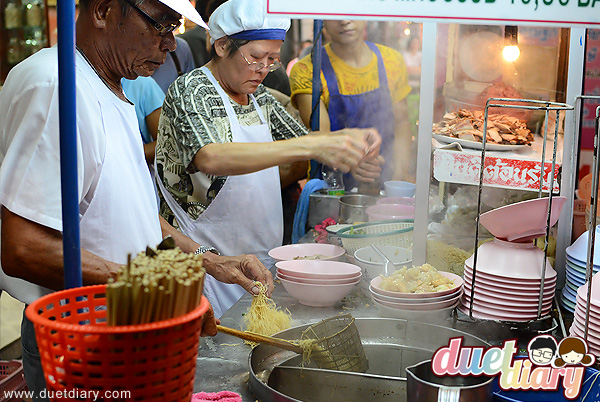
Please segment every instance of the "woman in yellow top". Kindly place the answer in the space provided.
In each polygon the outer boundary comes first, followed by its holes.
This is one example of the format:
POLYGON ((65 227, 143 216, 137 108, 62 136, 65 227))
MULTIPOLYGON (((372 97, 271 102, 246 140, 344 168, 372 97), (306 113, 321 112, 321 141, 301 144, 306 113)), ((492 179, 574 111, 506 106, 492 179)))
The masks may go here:
MULTIPOLYGON (((381 177, 381 184, 386 180, 408 178, 411 152, 411 131, 408 123, 406 97, 411 92, 406 66, 400 53, 390 48, 364 41, 363 37, 366 26, 365 21, 331 20, 324 22, 325 30, 331 42, 322 48, 321 82, 323 90, 321 98, 320 129, 333 131, 345 128, 356 127, 362 128, 371 127, 377 128, 383 140, 381 150, 384 161, 381 177)), ((305 124, 309 124, 311 111, 312 83, 312 56, 307 56, 296 63, 292 69, 290 77, 293 104, 298 108, 305 124)), ((351 175, 345 175, 346 188, 350 189, 358 184, 351 175)))

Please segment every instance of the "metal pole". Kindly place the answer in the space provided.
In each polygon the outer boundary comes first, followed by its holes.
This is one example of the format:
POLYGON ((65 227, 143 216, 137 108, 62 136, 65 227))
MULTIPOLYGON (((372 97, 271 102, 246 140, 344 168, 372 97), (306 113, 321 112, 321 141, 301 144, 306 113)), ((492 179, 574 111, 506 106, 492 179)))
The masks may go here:
POLYGON ((58 44, 59 88, 60 165, 61 169, 61 186, 63 234, 64 284, 66 288, 78 287, 82 285, 79 220, 77 156, 76 103, 75 74, 75 0, 58 0, 57 9, 58 44))

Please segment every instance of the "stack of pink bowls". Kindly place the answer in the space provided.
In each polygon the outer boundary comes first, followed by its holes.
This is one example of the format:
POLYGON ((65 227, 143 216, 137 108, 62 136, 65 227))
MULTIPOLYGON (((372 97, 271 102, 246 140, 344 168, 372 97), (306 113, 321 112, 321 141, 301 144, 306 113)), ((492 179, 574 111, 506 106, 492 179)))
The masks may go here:
POLYGON ((293 260, 276 262, 277 272, 277 277, 290 295, 299 300, 301 304, 313 307, 323 307, 332 306, 347 295, 361 279, 361 268, 353 264, 343 262, 326 260, 293 260))
MULTIPOLYGON (((538 248, 531 242, 522 243, 510 242, 495 239, 491 242, 482 244, 478 249, 478 261, 474 284, 473 318, 519 322, 537 319, 538 303, 541 286, 541 274, 544 256, 544 252, 538 248)), ((542 302, 542 315, 549 314, 556 288, 556 272, 547 259, 542 302)), ((468 315, 471 302, 471 294, 473 279, 473 267, 474 255, 465 261, 464 280, 464 290, 459 310, 468 315)))
POLYGON ((383 317, 392 318, 398 318, 436 323, 440 320, 444 320, 450 316, 452 310, 459 302, 462 292, 463 279, 459 276, 448 272, 439 271, 440 274, 450 279, 454 282, 454 286, 450 289, 437 292, 427 293, 407 293, 390 291, 381 288, 382 276, 378 276, 371 281, 369 290, 374 303, 383 317))
MULTIPOLYGON (((600 279, 599 274, 595 274, 592 278, 592 295, 590 305, 587 344, 588 342, 589 351, 596 356, 600 357, 600 279)), ((577 297, 573 323, 570 329, 570 335, 584 338, 587 302, 588 285, 586 284, 578 288, 577 293, 577 297)))

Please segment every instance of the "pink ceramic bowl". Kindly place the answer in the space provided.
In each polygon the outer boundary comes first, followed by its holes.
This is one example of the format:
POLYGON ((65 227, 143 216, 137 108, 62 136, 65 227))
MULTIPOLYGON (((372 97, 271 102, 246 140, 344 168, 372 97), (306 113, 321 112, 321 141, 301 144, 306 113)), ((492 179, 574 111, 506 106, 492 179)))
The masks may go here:
MULTIPOLYGON (((510 241, 521 241, 536 238, 545 234, 547 219, 548 198, 540 198, 512 204, 492 210, 480 216, 480 223, 491 233, 496 237, 510 241)), ((562 196, 553 197, 550 226, 554 226, 558 220, 562 208, 567 198, 562 196)))
POLYGON ((415 205, 415 198, 413 197, 385 197, 378 200, 377 200, 376 204, 391 204, 410 205, 415 205))
MULTIPOLYGON (((540 280, 544 256, 544 252, 534 245, 533 242, 525 243, 513 243, 497 239, 492 240, 494 241, 484 243, 478 247, 477 264, 477 276, 481 273, 494 275, 511 280, 540 280)), ((546 280, 556 277, 556 272, 552 267, 549 261, 546 261, 546 280)), ((474 254, 465 261, 465 267, 473 268, 474 254)))
POLYGON ((273 249, 268 252, 268 255, 276 261, 300 260, 306 257, 313 257, 317 256, 321 260, 332 260, 337 259, 344 255, 345 251, 342 247, 329 244, 308 243, 304 244, 297 244, 281 246, 273 249))
POLYGON ((375 298, 379 301, 395 303, 416 304, 434 303, 437 302, 446 301, 454 298, 458 295, 462 294, 462 289, 458 288, 456 292, 441 296, 433 297, 413 298, 409 298, 393 297, 379 294, 373 290, 372 286, 369 286, 369 290, 373 298, 375 298))
POLYGON ((439 271, 440 274, 452 280, 455 286, 453 288, 446 290, 437 292, 425 293, 408 293, 388 291, 380 288, 380 285, 383 278, 382 276, 378 276, 371 281, 371 286, 374 293, 381 295, 394 297, 415 299, 422 298, 428 298, 442 296, 458 292, 460 292, 463 285, 463 280, 460 276, 444 271, 439 271))
POLYGON ((360 273, 355 276, 350 278, 338 279, 314 279, 289 276, 282 273, 278 270, 276 274, 277 278, 299 283, 314 284, 335 285, 342 284, 346 284, 355 282, 362 278, 360 273))
MULTIPOLYGON (((520 314, 510 313, 502 310, 485 308, 478 306, 476 302, 473 308, 473 318, 500 321, 523 322, 529 321, 537 319, 537 312, 520 314)), ((469 315, 469 303, 464 303, 464 299, 461 299, 461 302, 458 307, 458 310, 467 315, 469 315)), ((541 311, 543 316, 549 313, 550 308, 541 311)))
POLYGON ((337 261, 321 260, 295 260, 291 261, 280 261, 275 264, 279 272, 285 275, 297 278, 320 279, 344 279, 356 277, 361 272, 361 268, 356 265, 337 261))
MULTIPOLYGON (((507 310, 517 310, 525 312, 532 312, 537 311, 538 303, 537 301, 527 301, 515 300, 509 301, 504 299, 500 299, 476 293, 474 298, 476 303, 481 305, 493 308, 503 308, 507 310)), ((552 297, 551 299, 543 301, 542 306, 543 309, 550 307, 553 301, 552 297)), ((463 296, 467 302, 471 302, 470 292, 465 292, 463 296)))
POLYGON ((414 219, 414 205, 388 204, 377 204, 375 205, 369 206, 366 210, 367 215, 370 222, 377 221, 396 219, 414 219))
MULTIPOLYGON (((510 302, 515 300, 515 294, 519 294, 519 300, 525 303, 531 303, 538 304, 540 286, 533 288, 534 292, 524 293, 522 287, 516 287, 509 292, 502 292, 490 287, 483 287, 477 283, 475 285, 475 295, 487 296, 493 298, 499 302, 509 301, 510 302)), ((555 294, 555 286, 550 287, 545 287, 543 299, 544 302, 552 300, 555 294)), ((465 279, 463 290, 466 295, 470 296, 471 292, 471 284, 469 280, 465 279)))
POLYGON ((398 309, 416 311, 427 311, 438 310, 457 305, 461 294, 459 294, 448 300, 428 303, 429 302, 419 303, 401 303, 384 301, 377 296, 377 294, 372 294, 373 299, 379 303, 385 306, 398 309))
POLYGON ((289 281, 284 279, 280 279, 284 287, 290 295, 299 300, 301 304, 313 307, 323 307, 332 306, 347 295, 360 281, 360 279, 348 284, 328 285, 324 285, 306 284, 289 281))
MULTIPOLYGON (((502 287, 507 287, 514 288, 519 286, 524 288, 531 287, 541 287, 541 273, 540 278, 534 279, 524 279, 511 277, 507 275, 504 276, 491 274, 482 271, 478 265, 476 278, 476 282, 485 282, 491 285, 502 287)), ((557 277, 553 271, 548 271, 548 268, 552 265, 548 264, 546 269, 547 269, 545 280, 545 286, 555 285, 557 277)), ((471 267, 465 264, 464 275, 465 279, 470 283, 473 276, 471 267)))

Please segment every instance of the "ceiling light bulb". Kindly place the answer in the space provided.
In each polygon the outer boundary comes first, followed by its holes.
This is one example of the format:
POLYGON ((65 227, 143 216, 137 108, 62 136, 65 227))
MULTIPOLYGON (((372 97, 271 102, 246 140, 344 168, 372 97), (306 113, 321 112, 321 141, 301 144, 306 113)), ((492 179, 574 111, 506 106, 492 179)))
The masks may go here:
POLYGON ((513 62, 517 60, 519 58, 520 54, 520 50, 518 46, 505 46, 503 50, 503 56, 505 60, 509 62, 513 62))

